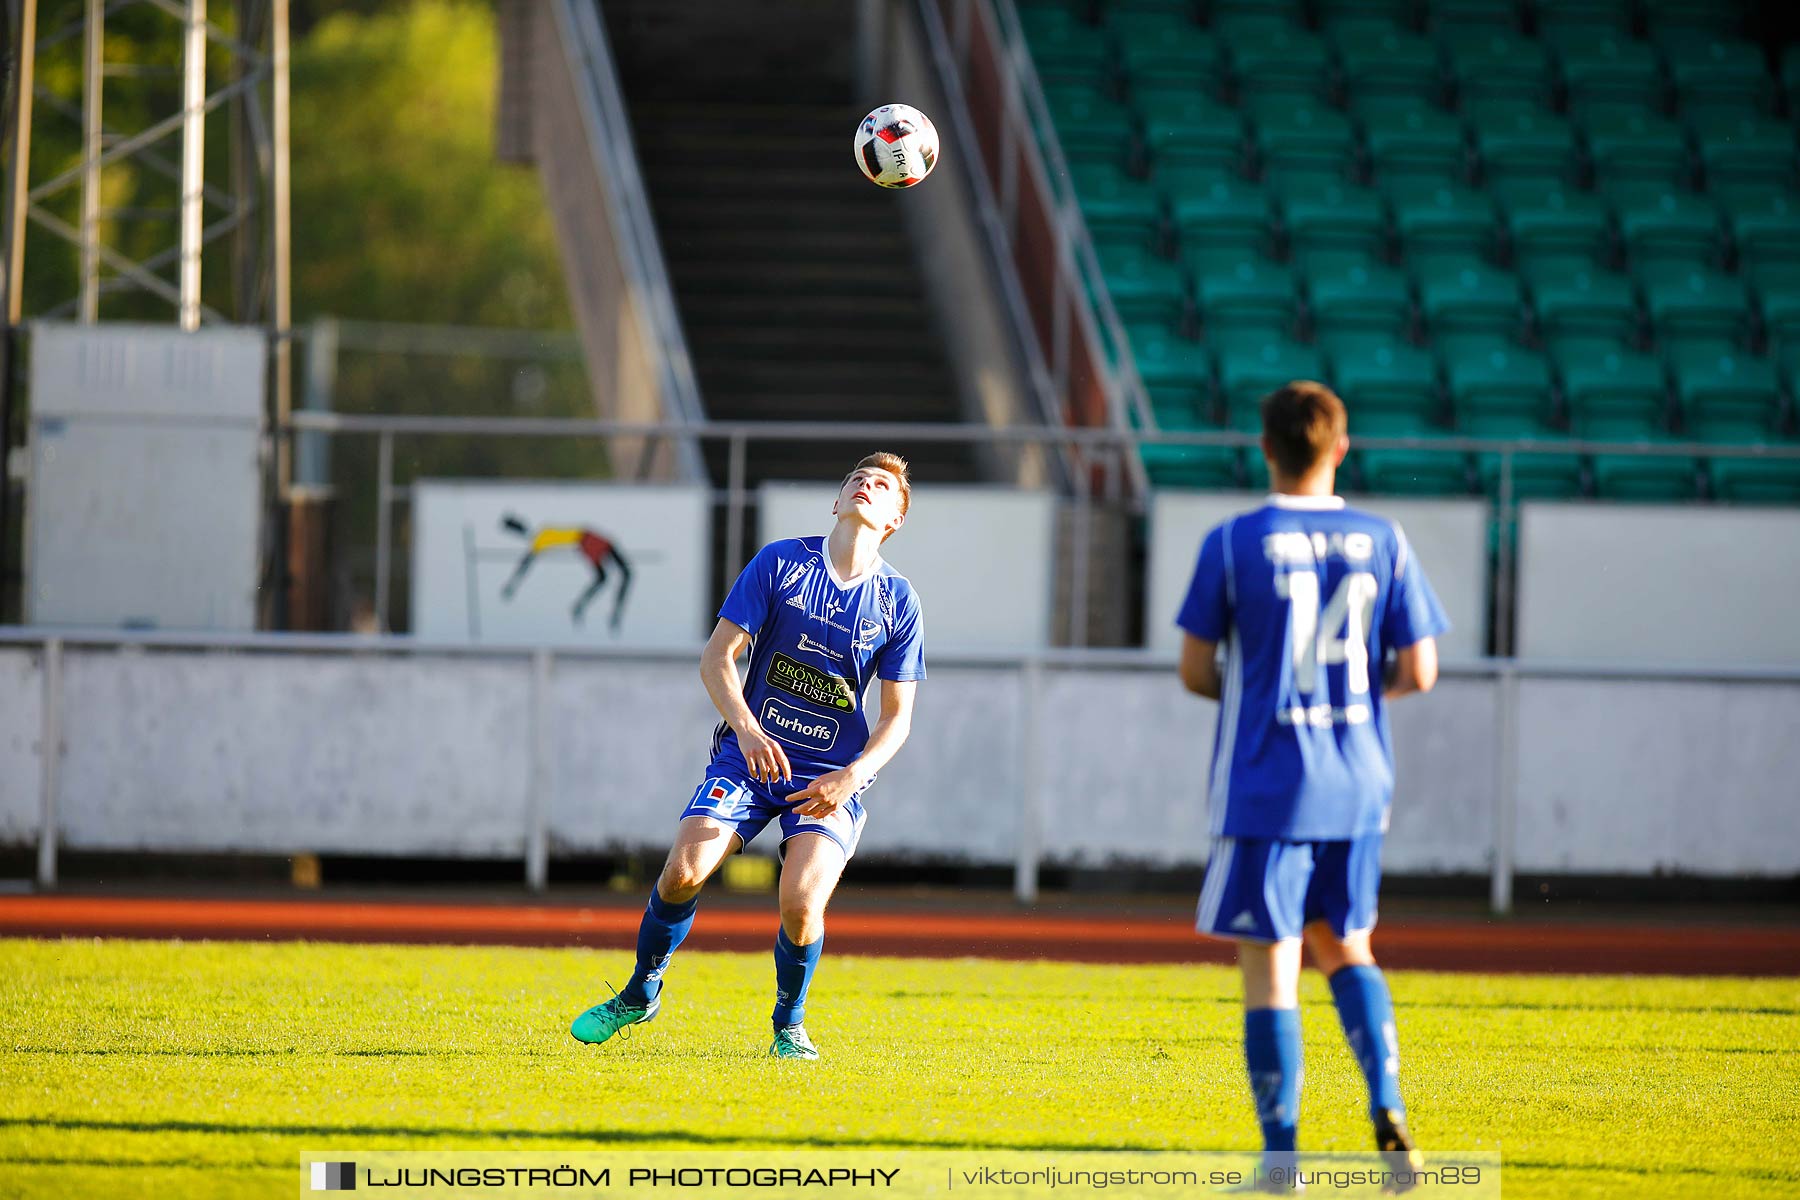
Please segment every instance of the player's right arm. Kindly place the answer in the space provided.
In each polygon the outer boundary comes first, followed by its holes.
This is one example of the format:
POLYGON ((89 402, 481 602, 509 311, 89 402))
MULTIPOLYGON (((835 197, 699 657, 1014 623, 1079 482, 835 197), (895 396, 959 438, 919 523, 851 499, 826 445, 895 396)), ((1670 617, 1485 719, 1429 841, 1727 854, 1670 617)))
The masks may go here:
POLYGON ((766 782, 792 780, 792 769, 781 745, 765 733, 745 700, 742 680, 735 661, 752 639, 748 631, 727 619, 720 617, 701 656, 701 677, 709 695, 722 718, 736 734, 740 750, 753 778, 766 782))
POLYGON ((1424 694, 1432 689, 1438 677, 1438 657, 1435 637, 1426 637, 1418 642, 1398 650, 1389 665, 1382 692, 1384 698, 1389 700, 1412 694, 1424 694))
POLYGON ((1396 524, 1394 528, 1395 550, 1394 574, 1385 609, 1381 616, 1383 643, 1396 648, 1383 679, 1382 695, 1387 700, 1431 691, 1438 677, 1437 635, 1447 631, 1450 625, 1422 567, 1414 560, 1405 535, 1396 524))

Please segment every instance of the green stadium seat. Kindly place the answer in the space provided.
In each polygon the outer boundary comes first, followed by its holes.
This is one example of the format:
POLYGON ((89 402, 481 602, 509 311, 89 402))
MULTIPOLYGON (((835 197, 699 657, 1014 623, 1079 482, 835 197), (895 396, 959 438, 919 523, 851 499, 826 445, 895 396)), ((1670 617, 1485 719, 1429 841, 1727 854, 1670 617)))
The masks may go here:
POLYGON ((1436 343, 1458 430, 1486 436, 1511 436, 1513 431, 1545 427, 1553 415, 1552 374, 1544 355, 1496 337, 1454 337, 1437 339, 1436 343))
POLYGON ((1257 246, 1266 240, 1271 214, 1268 194, 1258 185, 1240 180, 1216 180, 1204 187, 1169 192, 1169 202, 1185 248, 1222 247, 1237 249, 1257 246))
POLYGON ((1134 178, 1116 165, 1109 163, 1077 162, 1070 167, 1074 190, 1090 232, 1096 239, 1146 245, 1154 244, 1164 219, 1162 201, 1155 187, 1147 181, 1134 178))
MULTIPOLYGON (((1223 489, 1235 489, 1241 485, 1240 451, 1233 446, 1147 445, 1142 447, 1141 456, 1152 482, 1159 486, 1223 489)), ((1152 392, 1152 405, 1157 424, 1161 430, 1185 432, 1215 430, 1219 427, 1208 423, 1197 405, 1186 400, 1170 401, 1152 392)))
MULTIPOLYGON (((1539 449, 1517 451, 1511 455, 1511 493, 1514 501, 1574 499, 1585 493, 1585 473, 1582 456, 1569 450, 1539 449)), ((1498 498, 1501 489, 1502 455, 1496 452, 1476 454, 1476 469, 1483 492, 1492 498, 1498 498)), ((1564 438, 1554 430, 1543 430, 1538 433, 1521 435, 1522 439, 1553 446, 1564 438)))
POLYGON ((1102 160, 1123 164, 1133 136, 1132 112, 1124 104, 1111 98, 1100 85, 1073 82, 1047 84, 1045 96, 1062 150, 1070 160, 1102 160))
POLYGON ((1704 462, 1687 456, 1632 454, 1596 454, 1593 459, 1596 492, 1602 499, 1643 502, 1682 503, 1693 500, 1700 494, 1701 480, 1706 472, 1704 462))
POLYGON ((1670 78, 1680 105, 1726 101, 1757 107, 1765 106, 1772 92, 1771 81, 1762 50, 1754 43, 1724 36, 1697 37, 1688 32, 1671 32, 1659 38, 1670 78))
POLYGON ((1378 177, 1401 176, 1430 176, 1449 181, 1464 177, 1469 157, 1462 123, 1418 96, 1357 96, 1353 106, 1356 119, 1361 126, 1371 163, 1378 177))
POLYGON ((1234 167, 1241 159, 1245 140, 1241 113, 1216 101, 1195 87, 1138 90, 1133 100, 1144 121, 1146 141, 1159 172, 1165 165, 1184 167, 1234 167))
POLYGON ((1574 182, 1580 170, 1580 154, 1575 131, 1568 120, 1531 101, 1479 99, 1465 105, 1473 145, 1487 180, 1497 181, 1524 177, 1574 182))
POLYGON ((1721 184, 1766 184, 1776 187, 1788 187, 1795 180, 1796 148, 1795 129, 1787 123, 1754 113, 1729 112, 1717 113, 1705 110, 1688 116, 1687 123, 1698 150, 1710 186, 1721 184))
POLYGON ((1179 265, 1156 256, 1148 247, 1102 241, 1095 246, 1109 293, 1120 316, 1127 321, 1171 322, 1181 317, 1190 288, 1186 275, 1179 265))
POLYGON ((1764 328, 1773 344, 1783 348, 1800 346, 1800 279, 1789 264, 1775 263, 1773 269, 1752 275, 1758 295, 1764 328))
POLYGON ((1738 341, 1744 334, 1749 312, 1749 294, 1742 278, 1697 266, 1670 263, 1649 265, 1636 272, 1653 331, 1659 339, 1683 339, 1710 338, 1738 341))
POLYGON ((1434 28, 1440 31, 1446 31, 1460 27, 1482 27, 1509 31, 1517 27, 1519 16, 1519 4, 1512 0, 1432 0, 1428 7, 1429 19, 1434 28))
POLYGON ((1426 350, 1391 339, 1338 335, 1323 342, 1332 384, 1346 403, 1351 433, 1361 436, 1425 436, 1442 431, 1438 424, 1442 409, 1437 360, 1426 350))
POLYGON ((1382 254, 1387 240, 1385 202, 1378 192, 1337 179, 1302 175, 1283 175, 1275 178, 1276 205, 1289 246, 1299 253, 1350 250, 1372 257, 1382 254))
POLYGON ((1372 494, 1411 495, 1460 495, 1470 492, 1472 483, 1470 457, 1460 450, 1442 449, 1367 448, 1355 450, 1351 458, 1362 479, 1362 489, 1372 494))
POLYGON ((1412 180, 1384 180, 1384 188, 1392 206, 1395 232, 1407 256, 1446 254, 1474 257, 1487 251, 1493 242, 1496 223, 1492 196, 1484 191, 1451 183, 1419 188, 1412 180))
POLYGON ((1772 505, 1800 503, 1800 460, 1763 458, 1714 458, 1710 464, 1714 496, 1735 503, 1772 505))
POLYGON ((1626 30, 1600 30, 1572 24, 1546 31, 1543 35, 1557 59, 1566 95, 1572 105, 1605 102, 1622 103, 1648 109, 1659 106, 1664 88, 1658 55, 1648 43, 1633 39, 1626 30))
POLYGON ((1315 6, 1320 16, 1328 25, 1344 20, 1384 19, 1397 25, 1410 22, 1414 15, 1414 0, 1315 0, 1315 6))
POLYGON ((1127 325, 1127 335, 1138 374, 1152 392, 1169 399, 1185 397, 1185 403, 1197 412, 1201 410, 1200 402, 1210 385, 1212 367, 1211 356, 1199 342, 1181 336, 1168 325, 1151 322, 1135 322, 1127 325))
POLYGON ((1653 357, 1603 339, 1557 338, 1549 343, 1551 358, 1561 378, 1573 433, 1583 438, 1606 441, 1644 440, 1664 435, 1668 408, 1667 383, 1661 366, 1653 357))
POLYGON ((1215 253, 1195 262, 1196 288, 1199 310, 1210 336, 1216 328, 1251 328, 1285 331, 1294 324, 1296 309, 1291 272, 1253 252, 1238 251, 1228 257, 1215 253))
POLYGON ((1599 268, 1584 260, 1533 259, 1522 270, 1540 331, 1547 336, 1598 336, 1622 342, 1635 337, 1639 330, 1639 316, 1635 289, 1627 276, 1599 268))
POLYGON ((1410 283, 1402 272, 1379 261, 1347 256, 1315 256, 1305 259, 1298 268, 1304 280, 1312 323, 1323 336, 1344 333, 1376 333, 1388 340, 1403 339, 1413 327, 1413 304, 1410 283))
POLYGON ((1800 199, 1786 191, 1759 189, 1725 198, 1726 219, 1740 262, 1766 265, 1776 262, 1800 266, 1800 199))
POLYGON ((1800 113, 1800 42, 1787 47, 1782 53, 1781 64, 1781 87, 1787 99, 1787 106, 1790 114, 1800 113))
POLYGON ((1252 145, 1266 166, 1278 169, 1289 168, 1340 170, 1354 162, 1356 145, 1354 129, 1345 115, 1317 100, 1286 97, 1261 97, 1249 105, 1249 123, 1252 145))
POLYGON ((1386 93, 1421 96, 1434 92, 1441 85, 1442 69, 1437 48, 1426 37, 1405 29, 1388 18, 1359 16, 1330 22, 1325 35, 1336 53, 1339 76, 1349 94, 1360 97, 1386 93))
MULTIPOLYGON (((1162 29, 1119 33, 1119 60, 1122 71, 1134 88, 1165 86, 1211 88, 1223 81, 1224 61, 1215 35, 1184 20, 1175 20, 1162 29)), ((1121 22, 1115 17, 1113 24, 1116 31, 1121 22)))
POLYGON ((1551 97, 1553 77, 1548 51, 1542 43, 1507 29, 1490 27, 1473 27, 1448 30, 1441 40, 1451 76, 1464 100, 1479 97, 1523 97, 1546 102, 1551 97))
POLYGON ((1523 311, 1523 295, 1519 278, 1511 272, 1475 258, 1432 258, 1416 264, 1415 275, 1422 321, 1435 337, 1467 333, 1491 334, 1505 338, 1519 328, 1523 311))
POLYGON ((1683 183, 1692 172, 1685 135, 1678 125, 1646 108, 1631 104, 1595 103, 1581 106, 1576 119, 1584 134, 1595 173, 1601 181, 1643 180, 1662 183, 1683 183))
POLYGON ((1533 179, 1498 183, 1492 190, 1498 199, 1501 221, 1513 257, 1522 263, 1540 257, 1564 259, 1580 256, 1597 263, 1606 261, 1611 255, 1612 235, 1609 210, 1600 198, 1559 181, 1533 179))
POLYGON ((1276 94, 1326 96, 1331 82, 1330 50, 1323 38, 1292 21, 1222 17, 1215 22, 1231 63, 1232 74, 1239 89, 1247 95, 1260 96, 1276 94))
POLYGON ((1209 0, 1208 8, 1214 19, 1227 23, 1260 20, 1296 25, 1303 23, 1306 14, 1303 0, 1209 0))
POLYGON ((1672 347, 1668 354, 1671 375, 1690 435, 1709 441, 1765 441, 1775 436, 1780 404, 1776 371, 1770 362, 1725 346, 1688 345, 1672 347))
POLYGON ((1046 84, 1060 80, 1103 84, 1113 69, 1104 30, 1082 20, 1072 8, 1062 5, 1030 5, 1019 8, 1019 19, 1038 77, 1046 84))
POLYGON ((1720 260, 1721 226, 1718 210, 1703 197, 1660 183, 1632 183, 1613 186, 1605 193, 1614 210, 1622 242, 1633 264, 1664 262, 1702 265, 1720 260))
POLYGON ((1214 348, 1220 388, 1219 400, 1229 423, 1235 428, 1253 431, 1261 430, 1259 402, 1264 395, 1290 382, 1301 379, 1322 380, 1325 375, 1323 360, 1316 348, 1297 343, 1277 334, 1244 332, 1208 339, 1214 348))
POLYGON ((1536 6, 1535 16, 1539 35, 1554 45, 1558 44, 1551 35, 1559 31, 1580 29, 1590 33, 1629 32, 1635 17, 1635 0, 1542 0, 1536 6))

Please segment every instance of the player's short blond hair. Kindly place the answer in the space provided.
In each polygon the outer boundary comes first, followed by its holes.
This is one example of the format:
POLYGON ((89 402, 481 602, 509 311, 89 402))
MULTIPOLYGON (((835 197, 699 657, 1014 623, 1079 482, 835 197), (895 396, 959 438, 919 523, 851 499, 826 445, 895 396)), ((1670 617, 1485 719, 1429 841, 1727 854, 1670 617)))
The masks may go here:
MULTIPOLYGON (((903 518, 909 510, 911 488, 908 462, 902 456, 889 452, 876 452, 862 458, 845 477, 845 481, 859 469, 872 468, 886 471, 895 477, 899 486, 899 511, 903 518)), ((892 530, 884 536, 883 541, 892 536, 892 530)))
POLYGON ((1292 477, 1304 476, 1326 458, 1347 431, 1347 413, 1342 400, 1329 388, 1318 382, 1302 380, 1292 382, 1265 396, 1261 402, 1264 441, 1270 456, 1282 471, 1292 477))

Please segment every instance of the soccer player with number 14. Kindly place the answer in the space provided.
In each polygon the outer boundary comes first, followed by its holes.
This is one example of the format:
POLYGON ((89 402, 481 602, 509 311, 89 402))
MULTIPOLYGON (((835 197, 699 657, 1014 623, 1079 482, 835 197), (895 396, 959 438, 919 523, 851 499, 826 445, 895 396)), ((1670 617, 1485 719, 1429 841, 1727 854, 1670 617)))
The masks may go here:
POLYGON ((1376 1145, 1403 1181, 1419 1161, 1406 1127, 1398 1082, 1398 1042, 1390 991, 1369 947, 1394 777, 1385 701, 1433 687, 1437 673, 1436 637, 1449 628, 1441 606, 1396 523, 1347 507, 1334 493, 1335 472, 1348 450, 1346 411, 1338 397, 1320 384, 1296 381, 1263 399, 1263 445, 1275 492, 1260 509, 1231 518, 1207 534, 1177 623, 1184 632, 1179 675, 1186 689, 1220 702, 1208 802, 1212 847, 1197 913, 1200 933, 1236 942, 1244 989, 1244 1042, 1250 1082, 1269 1165, 1292 1165, 1302 1069, 1298 984, 1303 944, 1328 980, 1346 1037, 1367 1081, 1376 1145), (1395 655, 1384 682, 1380 671, 1390 649, 1395 655))

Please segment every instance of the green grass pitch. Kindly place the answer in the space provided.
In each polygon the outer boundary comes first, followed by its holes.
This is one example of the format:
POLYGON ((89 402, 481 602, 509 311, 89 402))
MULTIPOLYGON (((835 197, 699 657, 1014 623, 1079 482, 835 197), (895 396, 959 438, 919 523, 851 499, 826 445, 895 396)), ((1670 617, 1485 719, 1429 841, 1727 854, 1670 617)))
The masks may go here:
MULTIPOLYGON (((815 1065, 765 1060, 772 970, 767 956, 689 953, 676 960, 661 1017, 626 1042, 583 1048, 565 1035, 570 1018, 628 972, 628 955, 616 951, 66 940, 0 943, 0 1197, 292 1195, 301 1148, 592 1150, 612 1146, 724 1149, 805 1143, 851 1148, 974 1147, 1244 1149, 1257 1144, 1241 1059, 1235 974, 1223 968, 825 957, 807 1025, 827 1057, 815 1065)), ((1425 1146, 1501 1150, 1508 1197, 1800 1195, 1799 980, 1493 976, 1394 972, 1406 1092, 1415 1132, 1425 1146)), ((1321 980, 1309 973, 1304 995, 1306 1054, 1302 1149, 1368 1149, 1363 1092, 1321 980)))

